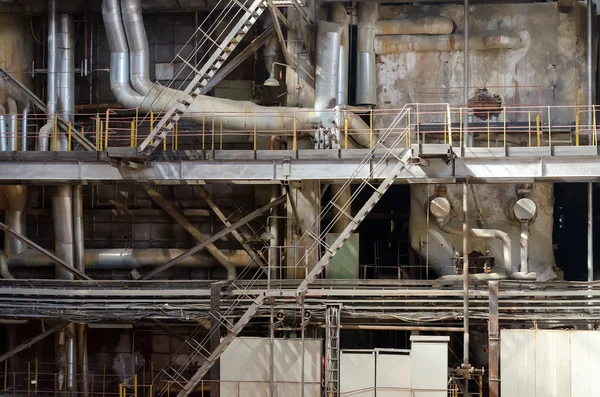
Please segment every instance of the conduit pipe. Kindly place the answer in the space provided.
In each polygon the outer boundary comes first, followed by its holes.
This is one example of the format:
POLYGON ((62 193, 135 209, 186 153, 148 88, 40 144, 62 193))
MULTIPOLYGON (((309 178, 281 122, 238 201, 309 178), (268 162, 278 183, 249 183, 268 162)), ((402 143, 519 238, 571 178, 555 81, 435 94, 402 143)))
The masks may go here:
MULTIPOLYGON (((74 21, 72 15, 62 14, 59 17, 59 21, 57 29, 57 55, 56 59, 57 63, 57 94, 58 112, 63 119, 68 123, 74 121, 75 104, 74 95, 75 80, 74 57, 74 21)), ((68 150, 66 134, 59 134, 58 145, 58 150, 63 151, 68 150)))
POLYGON ((47 57, 47 101, 48 123, 52 124, 57 110, 57 23, 56 0, 49 0, 48 18, 47 57))
MULTIPOLYGON (((106 249, 88 249, 84 250, 84 266, 86 270, 134 269, 144 267, 157 267, 183 254, 186 249, 128 249, 124 248, 106 249)), ((34 250, 26 250, 21 253, 8 259, 9 268, 26 267, 43 267, 54 266, 53 262, 46 256, 34 250)), ((200 268, 216 267, 220 266, 219 262, 207 253, 199 252, 178 263, 179 267, 200 268)), ((242 268, 255 265, 245 250, 220 250, 235 267, 242 268)))
POLYGON ((37 151, 49 151, 49 136, 54 132, 54 127, 53 123, 49 122, 42 126, 39 131, 37 142, 37 151))
MULTIPOLYGON (((142 16, 139 4, 133 0, 123 0, 124 8, 128 14, 134 13, 137 15, 127 15, 127 26, 130 42, 128 43, 121 15, 119 0, 103 0, 102 12, 111 53, 111 71, 110 76, 111 88, 118 102, 127 108, 136 108, 145 113, 166 111, 175 104, 177 99, 186 99, 184 92, 152 84, 147 73, 148 67, 136 66, 135 75, 130 77, 129 48, 133 48, 137 52, 136 59, 148 66, 149 59, 142 16), (129 83, 130 78, 136 81, 136 86, 142 93, 132 89, 129 83), (149 92, 144 91, 150 87, 149 92), (144 40, 141 44, 138 40, 144 40)), ((232 113, 234 116, 222 118, 223 128, 250 131, 256 128, 267 131, 277 131, 294 129, 294 119, 292 115, 296 111, 297 128, 305 130, 321 122, 320 115, 316 110, 287 107, 279 107, 275 108, 260 106, 248 101, 237 101, 200 95, 193 100, 184 117, 191 117, 194 122, 212 123, 213 114, 232 113)), ((368 130, 368 126, 355 114, 349 112, 345 115, 349 121, 349 126, 362 131, 368 130)), ((370 144, 367 136, 355 135, 359 144, 365 146, 370 144)), ((221 118, 217 115, 219 123, 221 118)))
POLYGON ((72 187, 73 203, 73 224, 74 246, 74 267, 81 272, 85 272, 84 259, 84 231, 83 208, 82 185, 76 185, 72 187))
MULTIPOLYGON (((70 266, 73 266, 73 213, 71 195, 72 187, 65 185, 58 185, 52 199, 53 217, 55 240, 55 249, 56 255, 70 266)), ((57 266, 55 271, 57 279, 68 280, 73 280, 73 274, 57 266)))
POLYGON ((6 110, 4 106, 0 104, 0 151, 6 151, 7 149, 7 143, 6 122, 6 110))
MULTIPOLYGON (((514 273, 512 262, 512 241, 507 233, 496 229, 469 229, 469 236, 478 238, 489 239, 499 239, 503 244, 503 255, 506 274, 510 276, 514 273)), ((439 229, 444 232, 450 234, 462 236, 464 231, 459 227, 450 227, 443 218, 436 217, 436 222, 439 229)))
POLYGON ((18 109, 16 101, 13 97, 8 97, 7 100, 8 109, 9 117, 9 130, 7 136, 7 151, 17 151, 18 119, 18 109))
MULTIPOLYGON (((397 35, 377 36, 375 39, 375 52, 380 55, 407 52, 428 52, 463 51, 464 47, 464 34, 453 34, 451 35, 434 36, 428 35, 397 35)), ((516 33, 498 30, 496 31, 491 31, 476 33, 469 37, 469 50, 478 50, 483 51, 487 50, 508 49, 516 48, 520 43, 520 38, 516 33)))
POLYGON ((520 247, 521 267, 520 271, 524 273, 529 273, 529 265, 528 261, 529 253, 529 239, 530 235, 528 223, 522 223, 520 230, 520 247))
POLYGON ((401 19, 389 20, 378 20, 374 26, 376 35, 446 35, 451 34, 454 30, 454 22, 449 18, 438 16, 416 16, 401 19))

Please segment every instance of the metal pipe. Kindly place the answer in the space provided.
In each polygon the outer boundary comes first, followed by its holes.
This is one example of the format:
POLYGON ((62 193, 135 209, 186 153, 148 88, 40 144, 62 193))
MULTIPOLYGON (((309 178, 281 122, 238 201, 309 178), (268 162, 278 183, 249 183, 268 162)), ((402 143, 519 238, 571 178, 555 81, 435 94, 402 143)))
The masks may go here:
POLYGON ((341 329, 362 330, 370 330, 393 331, 421 331, 440 332, 462 332, 465 330, 461 327, 451 327, 429 326, 404 326, 382 325, 341 325, 340 327, 341 329))
MULTIPOLYGON (((110 249, 86 249, 84 253, 84 266, 86 270, 135 269, 145 267, 157 267, 183 254, 187 250, 170 248, 162 249, 142 249, 112 248, 110 249)), ((8 262, 9 268, 28 267, 43 267, 55 265, 51 259, 43 254, 33 250, 24 250, 20 255, 9 257, 8 262)), ((178 266, 193 268, 219 267, 220 263, 207 253, 199 252, 180 262, 178 266)), ((239 268, 243 268, 248 266, 257 267, 245 250, 220 250, 233 265, 239 268)))
POLYGON ((0 105, 0 151, 6 151, 7 149, 7 142, 6 121, 6 110, 4 106, 0 105))
MULTIPOLYGON (((468 184, 465 180, 463 183, 463 228, 462 232, 463 236, 463 329, 463 369, 467 369, 470 367, 469 360, 470 337, 469 332, 469 265, 468 238, 469 234, 468 213, 468 184)), ((469 396, 468 385, 468 377, 465 376, 464 388, 463 392, 465 396, 469 396)), ((465 0, 465 5, 468 4, 468 0, 465 0)))
POLYGON ((379 16, 378 4, 374 2, 360 3, 357 10, 357 63, 356 86, 356 105, 371 105, 375 106, 377 104, 376 89, 376 51, 374 46, 375 42, 375 24, 379 16))
POLYGON ((349 64, 350 34, 350 18, 343 4, 339 3, 332 4, 332 21, 338 23, 342 27, 340 39, 339 56, 339 65, 337 77, 338 78, 337 87, 337 105, 348 105, 349 64))
POLYGON ((18 119, 18 109, 17 104, 15 99, 11 97, 7 97, 7 101, 9 117, 9 127, 7 137, 7 151, 17 151, 18 119))
POLYGON ((49 0, 48 16, 47 59, 47 108, 48 122, 52 123, 57 112, 57 23, 56 0, 49 0))
POLYGON ((73 189, 73 224, 74 246, 74 265, 76 269, 82 272, 85 272, 84 259, 84 231, 83 208, 82 185, 74 185, 72 191, 73 189))
POLYGON ((376 35, 421 35, 425 34, 432 35, 448 35, 452 33, 454 29, 454 23, 452 19, 440 16, 412 16, 400 19, 378 20, 374 26, 376 35))
MULTIPOLYGON (((502 241, 503 245, 503 255, 506 274, 510 276, 514 273, 512 262, 512 242, 509 235, 505 232, 497 229, 468 229, 468 235, 473 237, 487 239, 498 239, 502 241)), ((440 230, 446 233, 457 235, 463 235, 464 231, 459 227, 450 227, 443 218, 436 218, 436 222, 440 230)))
MULTIPOLYGON (((71 186, 63 185, 58 185, 52 199, 53 216, 55 240, 55 248, 56 256, 63 260, 68 266, 73 267, 73 213, 71 196, 72 192, 71 186)), ((55 271, 57 279, 70 280, 74 279, 73 274, 57 266, 55 271)))
MULTIPOLYGON (((57 102, 58 112, 63 119, 68 123, 74 121, 75 103, 75 76, 74 53, 74 20, 72 16, 67 14, 60 14, 57 30, 57 55, 56 59, 57 79, 57 102)), ((58 145, 57 150, 64 151, 68 150, 67 144, 68 138, 66 134, 59 134, 58 145)))
POLYGON ((22 129, 21 142, 21 150, 23 151, 27 151, 27 146, 28 124, 28 120, 30 109, 29 105, 23 109, 22 129))
POLYGON ((593 109, 592 105, 594 104, 593 95, 593 76, 592 72, 593 64, 593 24, 592 20, 593 2, 592 0, 587 0, 587 74, 588 96, 588 125, 590 129, 590 142, 591 144, 592 134, 591 130, 592 122, 592 115, 593 109))
POLYGON ((49 151, 49 139, 54 130, 55 127, 53 122, 48 122, 40 128, 37 141, 37 151, 49 151))
POLYGON ((529 273, 529 265, 528 261, 529 255, 529 239, 530 235, 529 228, 529 224, 526 222, 522 222, 520 230, 520 247, 521 267, 520 271, 526 274, 529 273))
POLYGON ((13 275, 10 272, 8 266, 8 261, 7 257, 3 251, 0 251, 0 275, 5 279, 14 279, 13 275))
MULTIPOLYGON (((271 209, 269 221, 269 231, 271 235, 268 259, 269 271, 269 276, 271 280, 282 278, 286 278, 281 273, 281 259, 282 253, 279 247, 280 236, 279 229, 279 206, 275 206, 271 209)), ((281 187, 275 184, 272 188, 271 201, 276 200, 281 194, 281 187)))
MULTIPOLYGON (((466 136, 467 145, 472 146, 473 142, 468 130, 469 122, 468 118, 469 116, 468 105, 469 97, 469 20, 468 16, 469 10, 469 0, 464 0, 464 42, 463 46, 464 60, 464 78, 463 76, 464 92, 463 94, 464 98, 464 106, 467 111, 465 117, 463 118, 464 122, 464 126, 463 128, 465 138, 466 136)), ((468 396, 468 392, 469 391, 465 390, 466 395, 468 396)), ((463 144, 461 141, 461 147, 463 144)))
POLYGON ((594 281, 593 256, 593 183, 589 181, 588 186, 588 219, 587 252, 587 263, 588 277, 588 281, 594 281))
POLYGON ((141 95, 145 96, 152 90, 154 85, 150 80, 149 65, 149 50, 148 41, 145 28, 143 21, 141 4, 140 0, 121 0, 121 7, 123 24, 129 46, 130 56, 130 78, 133 88, 141 95))
MULTIPOLYGON (((6 200, 5 218, 5 222, 8 227, 20 234, 26 236, 26 211, 27 188, 23 185, 9 185, 0 187, 0 191, 6 200)), ((19 254, 25 250, 25 245, 18 239, 8 233, 4 233, 4 248, 7 256, 12 257, 19 254)))
POLYGON ((86 324, 76 324, 77 331, 78 355, 78 361, 81 367, 81 390, 84 397, 88 397, 90 388, 89 384, 88 367, 89 369, 88 360, 87 337, 87 333, 86 324))
MULTIPOLYGON (((121 11, 118 0, 103 0, 102 12, 111 53, 111 71, 110 76, 111 88, 118 102, 128 108, 138 108, 143 112, 163 112, 168 110, 178 101, 187 100, 189 96, 182 92, 158 85, 153 84, 146 75, 137 73, 147 67, 136 69, 136 84, 152 88, 146 95, 141 95, 130 87, 129 48, 142 49, 148 44, 128 43, 121 15, 121 11), (142 77, 146 81, 142 83, 138 82, 142 77)), ((320 124, 324 112, 317 112, 313 109, 305 109, 286 107, 267 107, 258 105, 249 101, 238 101, 198 95, 182 117, 189 117, 196 122, 212 123, 214 114, 215 121, 222 121, 224 128, 251 131, 255 127, 261 130, 293 130, 295 119, 299 128, 308 130, 311 126, 320 124), (235 113, 237 117, 220 117, 221 113, 235 113), (290 115, 296 110, 298 111, 295 118, 290 115)), ((368 129, 366 123, 357 115, 350 113, 345 116, 349 119, 349 128, 363 131, 368 129)), ((361 135, 356 135, 357 142, 364 146, 368 146, 368 138, 361 135)), ((143 26, 141 14, 139 17, 127 16, 128 20, 137 21, 143 26)), ((124 7, 127 13, 135 11, 137 7, 124 7)), ((140 35, 130 34, 130 40, 140 39, 140 35)), ((146 58, 138 54, 135 59, 146 62, 146 58)))
MULTIPOLYGON (((317 42, 316 57, 315 80, 315 93, 314 108, 317 110, 334 109, 337 104, 338 86, 338 76, 340 65, 340 51, 342 28, 340 24, 332 22, 319 21, 317 25, 317 42)), ((335 113, 328 112, 326 117, 333 120, 335 113)))

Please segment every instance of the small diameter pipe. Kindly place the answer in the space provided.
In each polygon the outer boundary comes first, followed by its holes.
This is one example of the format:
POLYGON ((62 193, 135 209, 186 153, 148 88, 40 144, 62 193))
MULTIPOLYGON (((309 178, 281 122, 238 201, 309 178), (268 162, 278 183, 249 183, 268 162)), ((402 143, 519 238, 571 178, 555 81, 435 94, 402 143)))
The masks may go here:
POLYGON ((0 105, 0 151, 6 151, 7 149, 7 143, 6 122, 5 116, 6 114, 6 110, 4 106, 0 105))
MULTIPOLYGON (((463 226, 462 230, 463 242, 463 329, 463 369, 467 370, 470 366, 469 360, 470 346, 469 321, 469 272, 468 249, 469 223, 468 225, 468 184, 465 180, 463 183, 463 226)), ((465 377, 464 384, 464 388, 463 392, 465 396, 469 397, 468 384, 468 377, 465 377)), ((465 0, 465 12, 467 12, 467 7, 468 1, 465 0)))
POLYGON ((15 99, 9 96, 7 99, 9 118, 9 128, 7 138, 7 151, 17 151, 18 119, 18 109, 17 104, 15 99))
POLYGON ((23 109, 22 131, 21 140, 21 150, 23 151, 27 151, 27 144, 28 124, 28 120, 30 109, 29 105, 23 109))

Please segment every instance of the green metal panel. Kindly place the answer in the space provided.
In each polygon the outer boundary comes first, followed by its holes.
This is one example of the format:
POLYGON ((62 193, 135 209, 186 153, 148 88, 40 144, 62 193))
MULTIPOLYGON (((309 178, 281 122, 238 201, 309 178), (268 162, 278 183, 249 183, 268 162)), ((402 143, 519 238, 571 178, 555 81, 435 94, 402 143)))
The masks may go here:
MULTIPOLYGON (((359 234, 356 233, 351 235, 349 239, 345 242, 337 254, 332 259, 330 264, 326 268, 326 278, 331 279, 359 279, 359 234)), ((326 237, 326 241, 328 245, 332 245, 338 237, 339 233, 329 233, 326 237)))

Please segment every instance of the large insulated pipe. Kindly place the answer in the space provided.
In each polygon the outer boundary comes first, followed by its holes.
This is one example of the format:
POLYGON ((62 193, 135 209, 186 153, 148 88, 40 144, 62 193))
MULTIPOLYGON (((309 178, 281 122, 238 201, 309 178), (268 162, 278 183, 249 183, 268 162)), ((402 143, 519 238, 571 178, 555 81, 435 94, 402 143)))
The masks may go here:
MULTIPOLYGON (((26 205, 27 191, 25 186, 21 185, 11 185, 7 186, 3 186, 1 190, 3 194, 6 203, 5 216, 5 222, 8 227, 22 235, 26 235, 26 205)), ((10 257, 18 255, 25 250, 25 245, 19 240, 5 233, 4 240, 5 253, 10 257)))
POLYGON ((378 20, 374 26, 376 35, 447 35, 452 33, 454 29, 454 22, 448 18, 440 16, 417 16, 415 17, 409 17, 401 19, 385 20, 378 20))
POLYGON ((8 97, 7 100, 8 109, 9 117, 9 127, 7 137, 7 151, 17 151, 18 129, 18 109, 16 100, 12 97, 8 97))
MULTIPOLYGON (((507 275, 512 275, 514 271, 512 263, 512 242, 509 235, 503 231, 495 229, 477 229, 469 228, 468 236, 486 239, 499 239, 503 245, 503 254, 505 270, 507 275)), ((430 201, 429 209, 434 218, 439 229, 444 232, 450 234, 462 236, 464 234, 461 227, 450 227, 446 221, 451 213, 451 207, 449 201, 445 198, 441 197, 437 197, 430 201)))
POLYGON ((82 185, 75 185, 72 189, 73 199, 73 224, 74 246, 74 267, 81 272, 85 272, 84 259, 84 231, 83 208, 82 185))
MULTIPOLYGON (((59 20, 57 31, 57 102, 58 114, 67 122, 74 122, 75 102, 75 90, 74 39, 74 20, 71 15, 61 14, 59 20)), ((60 134, 58 142, 58 150, 63 151, 68 151, 66 134, 60 134)))
MULTIPOLYGON (((338 78, 340 58, 340 48, 342 29, 340 24, 333 22, 319 21, 317 25, 317 38, 315 80, 315 94, 314 109, 319 110, 332 109, 336 107, 337 103, 338 87, 338 78)), ((330 117, 334 116, 333 112, 328 114, 330 117)))
MULTIPOLYGON (((183 254, 186 249, 130 249, 124 248, 102 249, 88 249, 84 253, 84 266, 86 270, 102 270, 133 269, 145 267, 157 267, 183 254)), ((55 265, 48 257, 34 250, 25 250, 21 254, 8 258, 8 264, 10 268, 25 267, 44 267, 55 265)), ((180 267, 199 268, 220 267, 219 262, 207 253, 199 252, 185 259, 176 265, 180 267)), ((245 250, 222 250, 222 252, 233 265, 239 268, 256 265, 245 250)))
MULTIPOLYGON (((381 55, 394 53, 411 52, 428 52, 463 51, 464 47, 464 34, 453 34, 451 35, 436 36, 428 35, 399 35, 377 36, 375 39, 375 51, 381 55)), ((469 50, 477 50, 479 51, 516 48, 520 43, 520 37, 515 33, 499 30, 476 33, 470 36, 468 42, 468 46, 469 50)))
POLYGON ((337 85, 337 106, 348 105, 348 89, 349 77, 350 33, 350 17, 347 13, 345 7, 340 3, 333 3, 331 20, 342 27, 340 39, 339 54, 339 66, 337 76, 338 80, 337 85))
MULTIPOLYGON (((121 11, 118 0, 103 0, 102 10, 111 56, 111 88, 118 102, 128 108, 136 108, 145 113, 152 111, 159 112, 166 111, 174 105, 178 99, 183 100, 187 97, 183 92, 153 84, 145 73, 148 68, 138 68, 132 79, 144 79, 144 83, 135 83, 139 86, 152 87, 148 94, 142 94, 132 89, 129 83, 129 47, 139 50, 145 48, 148 44, 132 42, 128 44, 121 16, 121 11), (141 70, 145 74, 140 75, 141 70)), ((193 100, 184 117, 190 117, 197 122, 211 123, 213 114, 226 113, 236 113, 235 117, 218 118, 217 122, 223 121, 223 128, 250 131, 254 129, 281 131, 294 128, 293 112, 296 111, 297 128, 310 129, 310 125, 320 124, 322 114, 310 109, 283 107, 276 108, 260 106, 248 101, 237 101, 200 95, 193 100)), ((348 111, 349 128, 365 131, 369 128, 360 117, 348 111)), ((140 12, 139 17, 128 16, 128 30, 135 24, 135 33, 144 29, 140 12)), ((356 141, 364 147, 370 144, 367 136, 356 136, 356 141)), ((127 12, 138 12, 139 7, 134 7, 129 3, 125 3, 127 12)), ((135 59, 143 59, 146 64, 150 61, 143 51, 137 55, 135 59)), ((140 40, 144 37, 130 32, 129 36, 131 40, 140 40)))
POLYGON ((154 85, 149 78, 149 50, 148 41, 144 25, 140 0, 121 0, 122 19, 129 47, 130 61, 130 78, 133 88, 140 94, 145 96, 152 90, 154 85))
POLYGON ((373 106, 377 105, 376 90, 376 50, 374 46, 375 38, 375 25, 378 19, 379 15, 378 3, 374 2, 358 3, 357 28, 357 59, 356 82, 356 105, 369 105, 373 106))
POLYGON ((56 0, 49 0, 48 19, 47 55, 47 102, 48 122, 52 123, 55 115, 57 112, 57 23, 56 0))
POLYGON ((5 279, 14 279, 13 275, 10 273, 8 265, 8 259, 5 253, 1 251, 0 252, 0 276, 5 279))
POLYGON ((0 151, 6 151, 7 149, 7 145, 6 114, 6 110, 4 106, 0 105, 0 151))
MULTIPOLYGON (((71 194, 72 188, 66 185, 58 185, 52 199, 53 217, 55 240, 55 251, 56 255, 70 266, 73 266, 73 214, 71 194)), ((73 280, 73 274, 57 266, 55 273, 57 279, 69 280, 73 280)))

